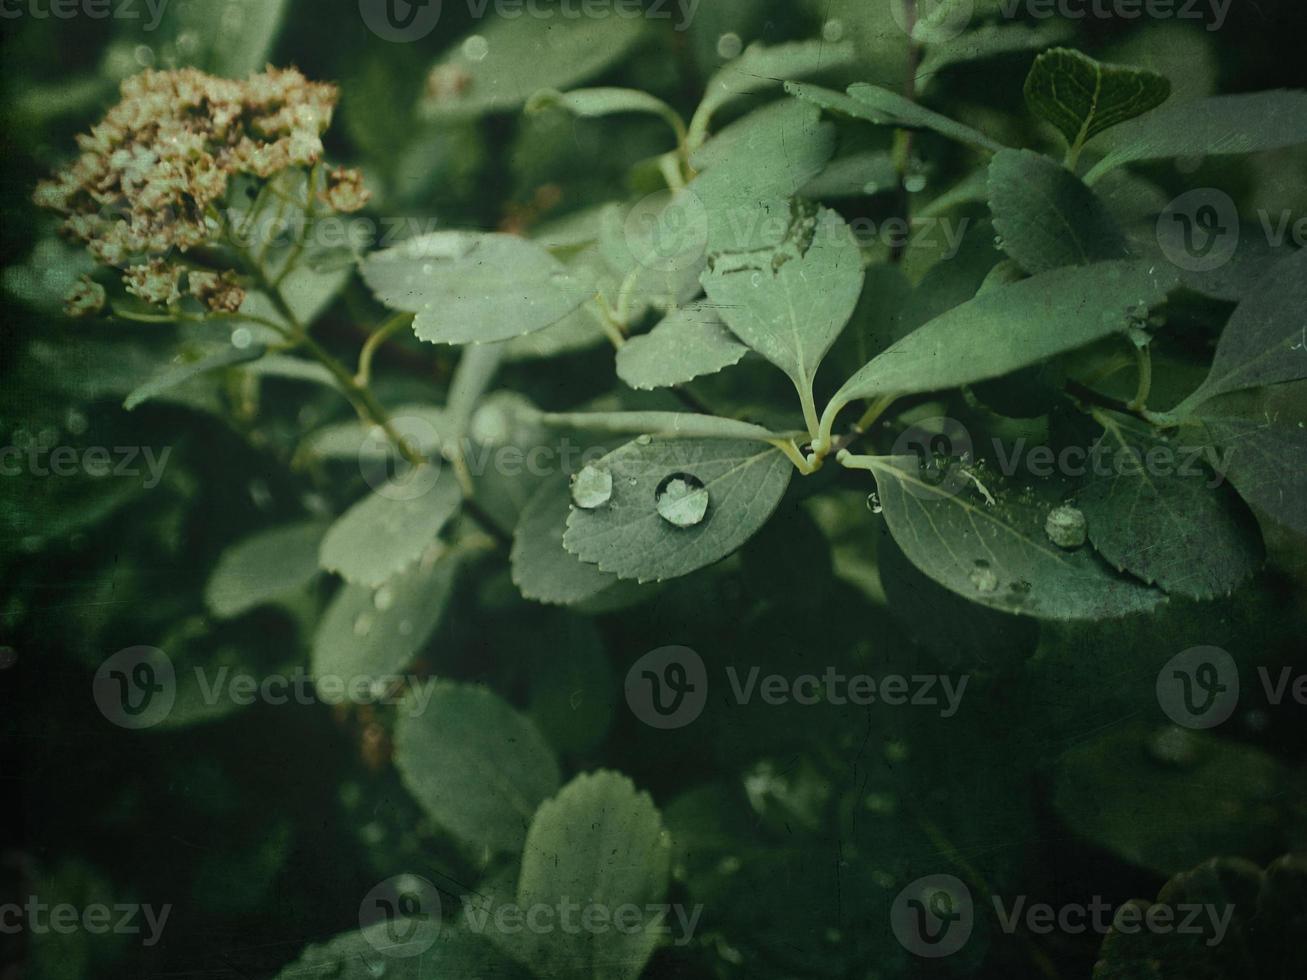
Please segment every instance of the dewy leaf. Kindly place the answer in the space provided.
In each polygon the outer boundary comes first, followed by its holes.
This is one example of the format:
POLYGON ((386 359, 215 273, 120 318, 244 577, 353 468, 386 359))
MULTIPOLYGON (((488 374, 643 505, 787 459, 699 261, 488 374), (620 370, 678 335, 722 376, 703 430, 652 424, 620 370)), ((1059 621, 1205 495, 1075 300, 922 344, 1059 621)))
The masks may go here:
POLYGON ((401 709, 395 732, 394 763, 404 783, 434 822, 469 846, 514 854, 521 850, 538 805, 557 790, 561 779, 554 755, 534 724, 491 691, 476 685, 429 681, 410 692, 401 709))
POLYGON ((1277 262, 1236 308, 1219 340, 1210 374, 1199 388, 1175 411, 1182 415, 1203 402, 1219 395, 1243 389, 1283 383, 1307 378, 1307 268, 1307 249, 1302 249, 1277 262))
POLYGON ((649 912, 665 899, 670 869, 670 842, 659 813, 647 793, 638 792, 628 778, 612 772, 602 771, 576 777, 553 799, 542 804, 531 823, 523 854, 517 892, 517 905, 523 909, 602 906, 605 921, 615 921, 616 909, 626 906, 642 910, 635 928, 588 933, 584 930, 524 931, 512 944, 538 977, 637 980, 661 938, 659 917, 649 912))
POLYGON ((1143 263, 1111 262, 1059 269, 991 290, 941 315, 899 341, 858 371, 835 395, 823 421, 827 432, 836 412, 855 399, 943 390, 998 377, 1124 331, 1146 317, 1149 310, 1162 302, 1177 283, 1177 274, 1170 270, 1156 271, 1143 263))
POLYGON ((1051 620, 1083 620, 1113 618, 1151 609, 1164 599, 1163 593, 1113 571, 1088 546, 1066 551, 1050 540, 1045 529, 1048 513, 1061 502, 1060 485, 1005 486, 988 470, 978 476, 997 501, 991 505, 971 482, 950 479, 938 484, 928 480, 916 457, 897 457, 879 462, 874 467, 879 497, 892 536, 912 563, 931 578, 963 597, 996 609, 1051 620))
POLYGON ((1106 173, 1127 163, 1187 156, 1216 156, 1248 154, 1307 143, 1307 92, 1296 90, 1276 90, 1249 94, 1214 96, 1166 106, 1125 124, 1113 132, 1111 149, 1085 176, 1086 183, 1092 184, 1106 173))
POLYGON ((257 343, 244 348, 227 345, 203 357, 172 366, 135 388, 125 399, 124 408, 129 411, 154 398, 205 373, 255 361, 266 353, 266 347, 257 343))
POLYGON ((269 530, 244 539, 223 552, 207 583, 205 590, 206 607, 219 619, 234 618, 253 608, 294 594, 303 588, 319 574, 318 556, 319 548, 325 528, 320 522, 306 522, 269 530))
POLYGON ((712 374, 739 362, 749 350, 727 330, 711 303, 699 302, 677 310, 670 314, 647 334, 631 338, 617 353, 616 366, 618 377, 633 388, 647 390, 683 384, 703 375, 712 374))
POLYGON ((794 467, 781 451, 750 442, 661 439, 633 441, 604 457, 596 466, 608 467, 614 478, 613 497, 606 506, 590 511, 572 510, 563 544, 574 555, 620 577, 645 582, 683 576, 715 562, 736 550, 770 518, 789 484, 794 467), (675 527, 657 512, 658 496, 670 480, 688 477, 698 482, 710 495, 705 519, 691 527, 675 527))
POLYGON ((663 440, 696 439, 750 440, 767 443, 787 438, 787 434, 773 432, 755 424, 723 417, 689 413, 648 411, 643 412, 543 413, 539 419, 546 425, 623 435, 655 436, 663 440))
POLYGON ((544 21, 530 16, 489 18, 484 28, 467 37, 431 70, 421 110, 428 118, 464 118, 519 110, 534 93, 546 88, 565 91, 622 59, 643 37, 649 21, 640 12, 599 9, 600 16, 569 17, 557 16, 544 21))
POLYGON ((1088 265, 1098 261, 1127 257, 1126 237, 1102 201, 1071 172, 1044 155, 1025 150, 1003 150, 994 156, 989 167, 989 201, 995 228, 1001 238, 1003 250, 1031 274, 1071 265, 1088 265))
POLYGON ((442 617, 456 580, 463 554, 455 548, 445 550, 431 547, 419 562, 378 589, 347 583, 337 592, 320 621, 311 653, 311 669, 322 690, 322 678, 353 680, 358 678, 385 679, 406 668, 431 636, 442 617))
MULTIPOLYGON (((694 161, 704 171, 688 186, 689 195, 703 208, 696 220, 706 224, 706 254, 751 252, 778 247, 788 238, 794 218, 791 198, 822 171, 835 149, 835 127, 822 121, 816 107, 785 101, 752 114, 709 141, 694 161)), ((693 207, 685 205, 687 217, 695 218, 693 207)))
POLYGON ((573 605, 593 599, 620 581, 617 577, 579 559, 564 548, 563 537, 571 507, 567 480, 557 480, 541 486, 522 512, 514 537, 511 559, 513 581, 525 598, 548 604, 573 605))
POLYGON ((322 540, 319 562, 323 568, 336 573, 350 583, 373 588, 381 586, 395 575, 416 562, 433 542, 441 529, 457 510, 462 500, 460 488, 453 472, 446 468, 439 473, 430 489, 417 496, 412 496, 411 487, 427 482, 421 474, 410 474, 401 485, 386 484, 350 508, 335 522, 322 540))
POLYGON ((1105 432, 1092 453, 1098 458, 1112 461, 1109 475, 1094 475, 1074 498, 1087 520, 1089 541, 1109 563, 1171 593, 1202 600, 1228 594, 1256 572, 1264 556, 1257 525, 1242 502, 1214 474, 1184 451, 1184 447, 1160 438, 1146 424, 1126 417, 1097 413, 1105 432))
POLYGON ((833 211, 820 209, 810 244, 802 255, 787 260, 777 269, 746 269, 725 272, 720 265, 703 274, 703 284, 711 303, 733 333, 766 359, 788 374, 803 397, 808 399, 819 365, 851 317, 861 294, 864 278, 861 253, 847 224, 833 211))
POLYGON ((407 955, 407 948, 416 948, 423 934, 402 917, 377 921, 363 929, 339 935, 322 944, 308 946, 297 960, 281 970, 274 980, 378 980, 433 980, 452 977, 503 980, 526 980, 529 974, 519 969, 486 939, 461 926, 448 921, 441 923, 438 938, 420 955, 407 955))
POLYGON ((1250 392, 1242 392, 1204 403, 1195 411, 1194 421, 1203 427, 1212 443, 1218 448, 1219 469, 1246 501, 1299 534, 1307 537, 1307 384, 1297 383, 1250 392))
POLYGON ((1059 48, 1043 53, 1035 62, 1025 82, 1025 98, 1032 112, 1053 125, 1062 133, 1074 154, 1097 134, 1156 108, 1171 95, 1170 80, 1151 71, 1132 67, 1104 64, 1071 49, 1059 48))
POLYGON ((594 285, 574 275, 540 246, 512 235, 459 232, 437 232, 415 238, 396 247, 369 256, 362 265, 362 276, 381 302, 392 309, 415 313, 414 330, 419 339, 439 344, 486 343, 506 340, 542 329, 560 321, 595 295, 594 285))
POLYGON ((692 128, 692 148, 700 142, 714 113, 734 98, 758 92, 786 81, 801 78, 821 72, 850 66, 854 62, 855 50, 852 44, 817 41, 803 41, 767 47, 760 44, 752 44, 742 55, 719 70, 708 82, 703 100, 696 113, 692 128))
POLYGON ((918 130, 932 130, 947 138, 992 152, 1004 149, 1003 145, 974 129, 911 101, 887 89, 863 83, 856 84, 850 87, 847 95, 815 85, 796 83, 786 83, 786 91, 791 95, 829 111, 834 111, 879 125, 918 130))

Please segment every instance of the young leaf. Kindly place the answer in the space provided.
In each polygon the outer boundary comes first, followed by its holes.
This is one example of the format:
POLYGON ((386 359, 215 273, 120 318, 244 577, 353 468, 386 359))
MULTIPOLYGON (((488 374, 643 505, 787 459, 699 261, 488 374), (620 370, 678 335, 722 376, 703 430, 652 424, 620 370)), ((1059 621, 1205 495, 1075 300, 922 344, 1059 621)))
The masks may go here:
POLYGON ((689 413, 650 412, 543 413, 540 420, 546 425, 623 435, 655 436, 663 440, 692 439, 750 440, 769 443, 788 438, 787 434, 774 432, 752 423, 722 417, 689 413))
POLYGON ((205 589, 205 604, 213 615, 221 619, 234 618, 255 607, 295 594, 319 574, 318 553, 325 527, 319 522, 306 522, 265 531, 245 539, 224 551, 210 576, 205 589))
POLYGON ((1044 155, 1025 150, 1003 150, 994 156, 989 167, 989 199, 995 229, 1001 237, 1003 250, 1031 274, 1073 265, 1088 265, 1098 261, 1123 258, 1128 254, 1125 235, 1101 200, 1072 173, 1044 155))
POLYGON ((128 394, 124 402, 124 408, 130 411, 142 404, 193 379, 209 372, 255 361, 267 353, 264 345, 254 344, 243 349, 227 345, 203 357, 172 366, 137 387, 128 394))
POLYGON ((1001 376, 1126 330, 1162 302, 1177 283, 1177 274, 1133 262, 1113 262, 1059 269, 989 291, 941 315, 899 341, 858 371, 836 394, 826 412, 822 425, 826 433, 837 412, 853 400, 948 389, 1001 376))
POLYGON ((815 85, 788 82, 785 89, 789 94, 825 109, 880 125, 917 130, 931 130, 947 138, 991 152, 1003 149, 1003 145, 974 129, 926 108, 882 87, 861 83, 850 86, 847 95, 815 85))
POLYGON ((1219 395, 1243 389, 1283 383, 1307 378, 1307 328, 1304 324, 1304 312, 1307 308, 1307 249, 1302 249, 1277 262, 1236 309, 1225 329, 1218 344, 1210 374, 1199 388, 1175 411, 1182 415, 1203 402, 1219 395))
POLYGON ((321 682, 323 678, 351 680, 360 678, 379 679, 391 677, 408 666, 439 624, 454 587, 463 554, 459 549, 431 550, 413 567, 400 574, 379 589, 346 583, 335 595, 319 623, 311 654, 311 674, 321 682))
POLYGON ((1166 106, 1119 127, 1112 135, 1112 145, 1105 156, 1086 174, 1085 181, 1090 184, 1114 169, 1128 163, 1188 156, 1216 156, 1248 154, 1307 143, 1307 92, 1296 90, 1277 90, 1248 94, 1214 96, 1166 106))
POLYGON ((1098 413, 1105 430, 1098 447, 1107 450, 1107 458, 1117 461, 1110 476, 1096 476, 1076 495, 1076 505, 1087 518, 1089 540, 1108 562, 1169 593, 1202 600, 1228 594, 1256 572, 1264 556, 1260 534, 1245 506, 1204 467, 1186 468, 1184 457, 1146 425, 1127 417, 1098 413), (1181 461, 1164 472, 1151 472, 1153 459, 1179 455, 1181 461))
POLYGON ((716 310, 735 335, 789 376, 803 398, 808 399, 820 363, 847 323, 860 297, 864 279, 861 253, 846 223, 834 212, 823 209, 818 213, 811 243, 802 255, 788 260, 775 269, 724 271, 720 264, 704 274, 703 285, 716 310))
POLYGON ((583 562, 564 548, 563 537, 571 504, 567 480, 557 480, 540 487, 523 510, 515 533, 511 555, 512 579, 525 598, 548 604, 573 605, 594 599, 619 582, 617 576, 601 571, 597 566, 583 562))
POLYGON ((684 124, 677 113, 663 101, 642 91, 624 88, 604 87, 602 88, 575 89, 566 93, 548 89, 538 92, 527 102, 526 112, 534 113, 553 108, 559 108, 579 117, 592 118, 624 113, 642 113, 656 115, 668 122, 680 137, 684 138, 684 124))
POLYGON ((1062 501, 1051 486, 1020 488, 1001 485, 986 471, 983 483, 998 502, 990 504, 968 484, 955 493, 926 479, 917 457, 897 457, 874 464, 878 494, 891 535, 912 563, 929 577, 965 598, 999 610, 1053 620, 1083 620, 1112 618, 1149 610, 1165 599, 1161 592, 1112 571, 1089 547, 1066 551, 1049 539, 1045 527, 1048 513, 1062 501))
POLYGON ((468 118, 491 113, 513 112, 522 107, 531 95, 543 89, 566 91, 622 59, 645 35, 648 20, 607 11, 608 16, 554 17, 544 26, 537 17, 491 17, 431 70, 426 97, 421 107, 424 116, 437 119, 468 118))
POLYGON ((659 439, 629 442, 594 465, 612 473, 612 496, 607 503, 592 510, 573 509, 564 538, 564 547, 576 556, 622 578, 645 582, 679 577, 716 562, 741 546, 770 518, 788 486, 794 467, 781 451, 749 442, 708 439, 659 439), (670 505, 683 504, 687 486, 706 494, 706 508, 687 527, 679 510, 671 510, 672 518, 663 515, 670 505), (668 499, 676 485, 676 499, 668 499))
POLYGON ((705 302, 698 302, 672 312, 647 334, 632 338, 617 352, 616 367, 618 376, 632 388, 649 390, 683 384, 703 375, 712 374, 739 362, 748 351, 726 328, 712 306, 705 302))
POLYGON ((521 850, 537 806, 559 788, 559 770, 553 753, 533 723, 488 689, 476 685, 431 682, 409 693, 395 730, 394 762, 405 784, 434 822, 471 847, 514 854, 521 850))
POLYGON ((510 339, 554 325, 595 295, 594 285, 574 275, 540 246, 516 236, 465 232, 439 232, 415 238, 393 248, 369 256, 360 268, 364 279, 382 303, 393 309, 415 313, 414 330, 419 339, 435 343, 488 343, 510 339))
POLYGON ((602 771, 577 777, 537 810, 527 836, 518 883, 517 904, 522 908, 602 905, 609 918, 621 906, 633 906, 644 911, 636 928, 590 933, 583 930, 530 931, 510 938, 519 958, 541 977, 582 977, 609 980, 637 980, 659 941, 658 921, 646 911, 664 901, 670 869, 670 842, 659 813, 648 794, 637 792, 630 780, 613 772, 602 771))
POLYGON ((460 488, 453 473, 446 468, 438 476, 430 490, 416 497, 385 485, 354 505, 335 522, 322 540, 320 558, 322 568, 336 573, 352 584, 377 588, 418 560, 457 510, 462 500, 460 488))
POLYGON ((1037 58, 1026 80, 1024 97, 1033 113, 1053 125, 1063 134, 1074 157, 1086 143, 1097 134, 1156 108, 1171 95, 1170 80, 1153 72, 1137 68, 1104 64, 1074 50, 1059 48, 1044 53, 1037 58))

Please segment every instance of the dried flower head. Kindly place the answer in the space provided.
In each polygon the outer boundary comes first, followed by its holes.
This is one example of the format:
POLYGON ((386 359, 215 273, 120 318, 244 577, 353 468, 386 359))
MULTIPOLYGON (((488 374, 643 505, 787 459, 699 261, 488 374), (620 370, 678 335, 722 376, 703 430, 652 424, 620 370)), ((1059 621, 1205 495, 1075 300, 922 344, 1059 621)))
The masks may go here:
POLYGON ((246 293, 233 272, 228 271, 222 273, 192 270, 188 274, 188 290, 191 296, 203 303, 210 311, 222 313, 237 313, 245 299, 246 293))
POLYGON ((217 78, 194 69, 147 71, 123 82, 120 101, 89 133, 77 137, 81 154, 71 165, 37 187, 34 202, 64 215, 63 232, 84 244, 100 263, 132 268, 127 279, 137 296, 172 295, 162 284, 156 260, 175 251, 184 252, 215 241, 221 232, 217 211, 232 178, 243 173, 266 179, 288 169, 317 164, 323 153, 321 136, 330 123, 339 92, 334 85, 309 82, 299 71, 271 69, 242 81, 217 78))
POLYGON ((367 204, 371 195, 364 185, 362 173, 355 169, 336 168, 330 171, 327 176, 326 186, 321 195, 322 200, 335 211, 342 213, 352 213, 360 210, 367 204))
POLYGON ((155 257, 144 264, 129 267, 124 278, 128 292, 151 304, 165 306, 171 306, 180 299, 179 279, 182 271, 180 267, 166 262, 155 257))
POLYGON ((103 287, 88 276, 82 275, 74 286, 65 300, 66 313, 73 317, 85 317, 97 314, 103 309, 106 301, 106 293, 103 287))

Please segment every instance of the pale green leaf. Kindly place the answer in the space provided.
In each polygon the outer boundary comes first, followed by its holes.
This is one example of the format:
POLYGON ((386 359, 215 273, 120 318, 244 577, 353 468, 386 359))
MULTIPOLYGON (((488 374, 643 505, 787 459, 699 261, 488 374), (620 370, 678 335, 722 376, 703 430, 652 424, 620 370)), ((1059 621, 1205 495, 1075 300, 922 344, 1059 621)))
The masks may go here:
POLYGON ((317 576, 319 547, 325 528, 320 522, 305 522, 265 531, 240 541, 222 553, 205 587, 205 603, 214 616, 224 619, 236 617, 257 606, 293 595, 301 590, 317 576))
POLYGON ((412 486, 426 481, 422 475, 412 475, 401 484, 386 484, 354 505, 335 522, 322 540, 320 554, 321 568, 337 573, 349 583, 374 588, 381 586, 397 574, 417 562, 458 508, 463 498, 457 480, 450 469, 443 469, 426 492, 412 496, 412 486))
POLYGON ((543 413, 540 420, 546 425, 619 435, 636 435, 656 437, 663 440, 694 439, 750 440, 767 443, 788 438, 787 434, 774 432, 755 424, 729 418, 689 413, 646 411, 637 412, 543 413))
POLYGON ((885 88, 861 83, 849 87, 848 95, 813 85, 787 82, 786 91, 798 98, 822 108, 879 125, 916 130, 930 130, 950 139, 991 152, 1003 149, 1003 145, 974 129, 929 109, 885 88))
POLYGON ((1058 486, 1019 487, 1003 485, 988 470, 978 476, 996 502, 991 505, 977 486, 964 480, 937 484, 927 479, 916 457, 897 457, 876 462, 874 469, 880 502, 892 536, 909 560, 925 574, 961 596, 995 609, 1051 620, 1085 620, 1109 618, 1152 609, 1165 598, 1161 592, 1114 571, 1088 546, 1068 551, 1051 542, 1044 528, 1049 511, 1062 502, 1058 486))
POLYGON ((429 818, 468 846, 515 854, 521 849, 537 807, 559 788, 559 770, 553 753, 533 723, 491 691, 476 685, 429 682, 426 687, 411 691, 401 709, 395 733, 394 761, 401 778, 429 818))
POLYGON ((611 11, 609 16, 552 17, 545 21, 530 16, 489 18, 432 68, 422 111, 429 118, 461 118, 519 110, 533 94, 543 89, 566 91, 622 59, 645 35, 648 18, 611 11))
MULTIPOLYGON (((162 21, 154 28, 178 37, 184 34, 190 39, 189 45, 174 44, 184 62, 223 77, 240 79, 266 68, 288 4, 288 0, 222 0, 214 2, 164 4, 162 21)), ((149 5, 142 5, 140 15, 143 26, 155 18, 149 5)))
POLYGON ((823 209, 818 213, 810 244, 804 253, 785 262, 777 269, 745 269, 725 272, 719 264, 703 275, 703 285, 714 308, 734 334, 790 377, 799 391, 807 396, 823 358, 848 322, 861 294, 864 278, 861 253, 846 223, 834 212, 823 209))
POLYGON ((1085 182, 1091 184, 1108 172, 1127 163, 1190 156, 1216 156, 1248 154, 1307 143, 1307 92, 1296 90, 1275 90, 1248 94, 1214 96, 1166 106, 1123 125, 1114 131, 1111 150, 1086 175, 1085 182))
POLYGON ((683 384, 703 375, 712 374, 739 362, 749 350, 728 331, 710 303, 699 302, 672 312, 647 334, 632 338, 617 352, 616 367, 618 376, 632 388, 649 390, 683 384))
POLYGON ((623 578, 645 582, 679 577, 716 562, 741 546, 770 518, 788 486, 794 467, 780 451, 751 442, 709 439, 662 439, 636 440, 607 455, 595 465, 607 468, 613 475, 613 496, 607 504, 593 510, 573 509, 563 543, 569 552, 623 578), (699 482, 710 496, 705 518, 692 527, 676 527, 658 514, 658 496, 669 480, 687 476, 699 482))
POLYGON ((439 232, 415 238, 397 247, 368 256, 362 266, 362 276, 381 302, 392 309, 415 313, 414 330, 419 339, 437 343, 487 343, 511 339, 556 324, 596 294, 593 284, 574 275, 540 246, 513 235, 464 232, 439 232))
POLYGON ((526 841, 518 882, 517 903, 521 908, 601 905, 609 919, 620 906, 633 906, 643 911, 637 928, 588 933, 583 930, 528 931, 505 942, 539 977, 575 980, 637 980, 660 940, 659 922, 647 910, 665 900, 670 868, 670 842, 659 813, 648 794, 637 791, 629 779, 610 771, 579 775, 534 815, 526 841))
POLYGON ((865 151, 833 159, 825 170, 800 190, 800 196, 810 199, 823 200, 869 196, 899 189, 900 178, 892 156, 888 151, 865 151))
POLYGON ((1087 519, 1089 541, 1110 564, 1170 593, 1202 600, 1227 595, 1256 572, 1263 558, 1262 543, 1255 524, 1243 503, 1209 470, 1188 457, 1180 446, 1160 437, 1145 424, 1126 417, 1100 413, 1096 416, 1106 429, 1097 448, 1112 463, 1110 475, 1095 474, 1076 496, 1076 505, 1087 519), (1175 459, 1164 469, 1153 464, 1153 458, 1175 459))
POLYGON ((578 117, 593 118, 616 114, 637 113, 656 115, 668 122, 682 139, 684 135, 684 124, 677 113, 663 101, 645 92, 626 88, 603 87, 599 88, 577 89, 565 92, 547 89, 534 94, 525 107, 528 114, 558 107, 578 117))
POLYGON ((159 374, 135 388, 125 399, 124 408, 130 411, 142 404, 191 380, 209 372, 255 361, 266 353, 266 347, 255 344, 245 348, 238 348, 232 345, 227 345, 207 355, 171 366, 159 374))
POLYGON ((586 602, 600 596, 620 581, 616 576, 602 571, 595 565, 583 562, 564 548, 563 537, 571 507, 568 484, 565 479, 553 481, 540 487, 523 510, 514 537, 511 557, 512 579, 525 598, 552 605, 572 605, 586 602))
POLYGON ((995 228, 1001 237, 1003 250, 1031 274, 1072 265, 1088 265, 1098 261, 1127 257, 1125 235, 1101 200, 1072 173, 1046 156, 1025 150, 1004 150, 994 156, 989 167, 989 200, 995 228))
POLYGON ((1025 98, 1032 112, 1058 129, 1074 152, 1099 133, 1146 113, 1163 103, 1171 94, 1170 82, 1164 77, 1146 69, 1104 64, 1072 49, 1060 48, 1043 53, 1035 62, 1025 82, 1025 98))

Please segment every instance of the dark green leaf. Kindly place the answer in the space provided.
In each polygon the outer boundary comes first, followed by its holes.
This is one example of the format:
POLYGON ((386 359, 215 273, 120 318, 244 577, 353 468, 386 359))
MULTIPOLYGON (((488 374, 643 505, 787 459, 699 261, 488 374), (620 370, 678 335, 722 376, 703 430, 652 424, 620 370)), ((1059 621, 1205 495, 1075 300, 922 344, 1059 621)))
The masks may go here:
POLYGON ((1033 113, 1057 127, 1074 152, 1099 133, 1148 112, 1167 100, 1171 92, 1170 83, 1165 77, 1143 69, 1101 63, 1075 50, 1060 48, 1043 53, 1035 62, 1025 84, 1026 101, 1033 113))

